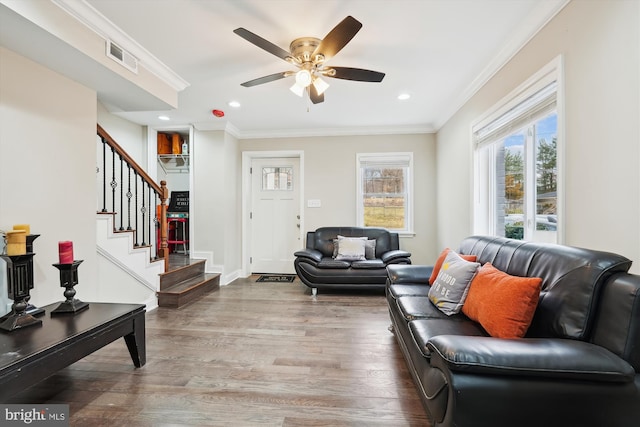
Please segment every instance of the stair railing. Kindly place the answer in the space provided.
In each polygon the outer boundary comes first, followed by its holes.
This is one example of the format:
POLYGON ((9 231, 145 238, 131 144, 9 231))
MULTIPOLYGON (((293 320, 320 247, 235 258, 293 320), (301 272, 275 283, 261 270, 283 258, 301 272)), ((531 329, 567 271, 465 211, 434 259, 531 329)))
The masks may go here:
POLYGON ((168 272, 168 261, 167 222, 166 218, 167 208, 166 202, 169 192, 166 186, 166 181, 161 181, 159 186, 101 126, 97 125, 97 139, 98 147, 97 154, 98 194, 102 196, 98 203, 98 213, 114 213, 114 232, 133 232, 135 248, 147 246, 151 248, 151 260, 164 259, 164 270, 168 272))

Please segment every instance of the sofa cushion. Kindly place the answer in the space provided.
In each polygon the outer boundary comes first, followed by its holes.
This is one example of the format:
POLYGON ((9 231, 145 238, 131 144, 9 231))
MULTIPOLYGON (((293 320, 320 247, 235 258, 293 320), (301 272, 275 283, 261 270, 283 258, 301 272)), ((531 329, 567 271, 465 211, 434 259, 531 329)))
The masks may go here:
MULTIPOLYGON (((447 255, 450 251, 450 248, 445 248, 441 253, 433 266, 433 270, 429 279, 429 284, 433 284, 438 275, 444 261, 447 255)), ((474 262, 478 261, 476 255, 470 255, 458 254, 462 258, 467 261, 474 262)))
POLYGON ((396 299, 402 296, 420 296, 427 297, 430 288, 428 285, 420 284, 390 284, 388 287, 388 291, 391 296, 396 299))
POLYGON ((448 316, 433 305, 428 296, 401 296, 396 300, 401 313, 407 321, 418 319, 432 319, 430 318, 457 320, 468 320, 465 315, 459 314, 448 316))
POLYGON ((348 269, 351 265, 350 261, 336 260, 331 258, 325 257, 317 264, 317 267, 323 269, 348 269))
POLYGON ((427 342, 431 339, 439 335, 451 335, 474 336, 486 336, 486 332, 476 323, 459 316, 457 321, 453 322, 449 319, 418 319, 409 322, 410 331, 415 343, 424 357, 429 357, 430 351, 427 346, 427 342))
POLYGON ((480 323, 485 330, 493 337, 506 338, 519 338, 524 337, 531 323, 538 302, 542 280, 538 278, 520 277, 509 275, 495 268, 490 263, 486 263, 479 270, 476 276, 471 283, 467 298, 461 311, 470 318, 480 323))
POLYGON ((461 309, 465 301, 471 280, 473 279, 480 266, 480 263, 466 261, 453 251, 449 251, 436 278, 429 291, 428 297, 434 305, 445 314, 450 315, 458 313, 461 309))
POLYGON ((351 263, 351 267, 355 269, 376 269, 385 268, 385 264, 379 259, 375 259, 371 260, 366 260, 352 261, 351 263))

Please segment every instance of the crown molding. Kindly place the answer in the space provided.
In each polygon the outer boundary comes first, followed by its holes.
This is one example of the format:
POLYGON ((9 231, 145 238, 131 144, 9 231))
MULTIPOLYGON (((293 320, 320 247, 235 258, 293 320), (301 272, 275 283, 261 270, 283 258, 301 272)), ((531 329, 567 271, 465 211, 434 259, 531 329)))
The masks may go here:
POLYGON ((191 85, 158 59, 112 22, 90 5, 84 0, 50 0, 57 6, 100 36, 106 40, 111 40, 138 59, 140 65, 156 76, 173 89, 179 92, 191 85))
POLYGON ((314 129, 280 129, 268 130, 242 131, 229 122, 215 124, 209 123, 194 123, 194 127, 200 131, 224 131, 239 139, 265 139, 278 138, 311 137, 350 136, 373 135, 427 134, 437 132, 432 126, 421 126, 371 127, 318 128, 314 129))

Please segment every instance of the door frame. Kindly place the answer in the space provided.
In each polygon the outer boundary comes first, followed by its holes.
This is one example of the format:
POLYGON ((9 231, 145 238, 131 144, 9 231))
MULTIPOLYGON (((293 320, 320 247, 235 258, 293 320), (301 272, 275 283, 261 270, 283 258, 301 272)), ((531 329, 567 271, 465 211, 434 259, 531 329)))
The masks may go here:
POLYGON ((305 242, 304 229, 304 151, 298 150, 283 150, 281 151, 242 151, 242 158, 242 232, 242 273, 243 277, 248 277, 251 273, 251 265, 250 260, 251 252, 251 224, 250 220, 251 200, 251 187, 252 189, 250 170, 253 159, 276 158, 299 158, 299 171, 298 184, 300 220, 299 238, 302 244, 305 242))

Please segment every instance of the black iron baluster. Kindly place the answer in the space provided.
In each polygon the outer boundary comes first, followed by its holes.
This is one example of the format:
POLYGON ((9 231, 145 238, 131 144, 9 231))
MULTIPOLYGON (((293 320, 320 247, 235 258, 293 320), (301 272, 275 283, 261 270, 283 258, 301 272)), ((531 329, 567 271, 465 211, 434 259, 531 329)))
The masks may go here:
POLYGON ((124 184, 123 177, 123 159, 121 155, 119 155, 120 161, 120 226, 119 230, 122 231, 124 230, 123 223, 124 219, 123 198, 123 189, 124 187, 123 182, 124 184))
POLYGON ((128 163, 128 190, 126 195, 128 199, 127 215, 128 219, 128 225, 127 230, 132 230, 131 223, 131 200, 133 196, 132 192, 131 191, 131 167, 128 163))
POLYGON ((117 186, 117 182, 115 178, 115 155, 116 153, 114 148, 112 147, 111 152, 112 150, 112 179, 110 183, 110 185, 112 189, 112 212, 116 213, 115 204, 115 191, 117 186))
POLYGON ((134 232, 134 247, 138 247, 140 246, 138 242, 138 215, 137 211, 138 201, 138 182, 137 184, 138 175, 137 171, 134 170, 134 190, 135 198, 134 202, 135 212, 136 212, 134 218, 135 225, 134 232))
POLYGON ((147 209, 145 203, 146 203, 145 192, 145 188, 147 185, 145 181, 141 178, 142 195, 141 197, 142 203, 140 211, 141 215, 141 220, 142 240, 141 245, 144 246, 146 245, 145 240, 146 229, 145 224, 146 211, 147 209))

